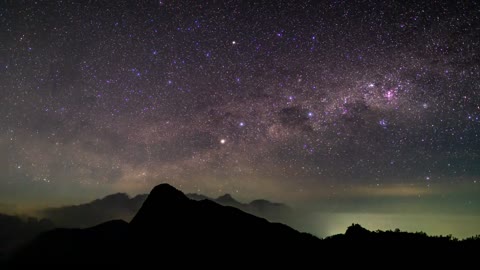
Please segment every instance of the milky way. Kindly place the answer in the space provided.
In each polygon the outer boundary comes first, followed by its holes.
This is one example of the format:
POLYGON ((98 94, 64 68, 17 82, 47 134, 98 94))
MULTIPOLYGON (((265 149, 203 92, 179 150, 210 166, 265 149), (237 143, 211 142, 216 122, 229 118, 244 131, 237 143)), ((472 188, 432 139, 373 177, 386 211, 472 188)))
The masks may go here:
POLYGON ((63 201, 92 197, 114 191, 145 192, 159 182, 169 182, 183 189, 207 194, 231 192, 246 197, 302 198, 343 195, 357 192, 387 196, 421 196, 434 189, 443 197, 459 189, 474 192, 474 196, 461 197, 459 205, 471 203, 477 197, 480 174, 480 6, 476 1, 224 1, 92 1, 2 1, 0 11, 0 194, 10 203, 39 197, 63 201))

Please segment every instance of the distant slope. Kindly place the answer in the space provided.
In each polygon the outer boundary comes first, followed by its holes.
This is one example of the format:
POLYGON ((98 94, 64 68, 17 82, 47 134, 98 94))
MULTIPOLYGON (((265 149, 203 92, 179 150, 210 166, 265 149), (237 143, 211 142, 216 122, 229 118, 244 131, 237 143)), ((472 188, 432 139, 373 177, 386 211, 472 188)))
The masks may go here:
MULTIPOLYGON (((126 193, 117 193, 84 204, 54 208, 50 208, 43 210, 40 215, 52 221, 57 227, 70 228, 85 228, 97 225, 110 220, 120 219, 128 222, 133 218, 149 194, 143 194, 130 198, 126 193)), ((272 203, 266 200, 255 200, 248 204, 244 204, 237 201, 230 195, 226 194, 215 199, 212 199, 203 195, 195 194, 188 194, 185 196, 198 201, 208 199, 216 202, 222 205, 235 207, 246 212, 274 221, 284 221, 284 217, 288 216, 292 212, 290 208, 283 204, 277 203, 272 203)))
POLYGON ((230 194, 226 194, 219 197, 215 199, 211 199, 202 195, 194 194, 187 194, 187 198, 188 197, 195 200, 208 199, 216 202, 222 205, 226 206, 230 206, 234 207, 251 214, 261 217, 265 218, 271 221, 283 221, 288 218, 292 214, 293 210, 285 204, 271 202, 267 200, 261 199, 254 200, 249 203, 242 203, 234 199, 230 194))
POLYGON ((57 227, 72 228, 84 228, 94 226, 110 220, 121 219, 129 222, 131 219, 140 208, 147 196, 146 194, 141 195, 131 198, 126 194, 122 193, 116 193, 97 200, 84 204, 54 208, 49 208, 41 211, 41 215, 53 221, 57 227))
POLYGON ((15 264, 33 263, 38 264, 64 263, 69 264, 119 264, 139 266, 146 264, 162 267, 174 263, 178 266, 193 265, 198 267, 213 266, 227 266, 219 262, 237 263, 253 265, 259 262, 285 266, 284 263, 306 264, 317 263, 324 265, 335 262, 336 266, 360 265, 365 266, 377 264, 382 261, 408 266, 414 263, 426 263, 430 266, 435 265, 443 265, 447 262, 459 265, 473 263, 480 246, 480 237, 459 241, 450 237, 430 237, 423 233, 409 233, 397 231, 368 231, 356 223, 349 227, 345 234, 336 235, 322 240, 305 233, 301 233, 283 224, 273 223, 229 206, 224 206, 209 200, 193 201, 181 192, 165 183, 154 188, 138 212, 129 224, 118 220, 111 221, 86 229, 57 229, 43 234, 13 256, 10 263, 15 264))
POLYGON ((272 223, 232 207, 223 206, 209 200, 196 201, 190 199, 181 192, 165 183, 154 188, 130 224, 120 221, 112 221, 87 229, 59 229, 43 234, 13 258, 13 263, 33 262, 38 263, 123 263, 160 261, 165 262, 179 257, 190 258, 201 255, 235 257, 244 252, 252 257, 271 257, 282 253, 298 251, 319 243, 318 239, 308 234, 298 232, 283 224, 272 223))
POLYGON ((40 220, 31 217, 23 218, 8 215, 0 214, 0 261, 4 259, 4 257, 8 255, 9 252, 23 244, 31 240, 35 237, 40 233, 54 228, 53 224, 49 221, 44 219, 40 220))

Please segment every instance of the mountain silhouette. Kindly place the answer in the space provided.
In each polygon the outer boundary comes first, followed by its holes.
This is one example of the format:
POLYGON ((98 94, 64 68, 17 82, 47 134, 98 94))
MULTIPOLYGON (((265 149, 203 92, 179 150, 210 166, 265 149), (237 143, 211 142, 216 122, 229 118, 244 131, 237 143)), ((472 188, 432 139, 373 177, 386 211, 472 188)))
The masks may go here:
POLYGON ((271 221, 280 222, 286 222, 290 218, 293 213, 293 210, 285 204, 279 203, 271 202, 267 200, 261 199, 254 200, 249 203, 242 203, 234 199, 231 195, 227 193, 215 199, 212 199, 202 195, 194 194, 187 194, 186 196, 192 199, 197 200, 209 199, 210 200, 218 203, 225 206, 229 206, 237 208, 245 212, 261 217, 265 218, 271 221))
MULTIPOLYGON (((226 256, 247 246, 252 251, 256 250, 263 253, 266 249, 279 252, 289 250, 301 243, 308 246, 319 239, 307 234, 298 232, 285 225, 277 223, 271 223, 266 220, 244 212, 236 208, 221 205, 215 202, 208 200, 195 201, 190 199, 181 192, 165 183, 154 188, 140 210, 130 223, 131 233, 136 247, 146 242, 162 242, 162 247, 167 246, 163 253, 174 255, 178 253, 195 254, 202 251, 198 250, 207 247, 207 251, 226 256)), ((141 254, 149 253, 142 250, 141 254)))
MULTIPOLYGON (((57 227, 70 228, 88 228, 110 220, 121 219, 130 222, 148 196, 148 194, 141 194, 131 198, 126 193, 117 193, 83 204, 45 209, 40 211, 40 215, 53 222, 57 227)), ((198 201, 207 199, 226 206, 231 206, 254 215, 262 217, 272 221, 282 222, 286 222, 292 211, 288 206, 280 203, 273 203, 266 200, 255 200, 247 204, 239 202, 233 198, 230 194, 226 194, 215 199, 210 198, 206 196, 194 193, 185 195, 189 198, 198 201)))
POLYGON ((214 201, 216 202, 223 205, 228 206, 230 206, 238 208, 243 206, 243 204, 237 201, 229 194, 225 194, 225 195, 219 197, 214 201))
POLYGON ((84 228, 94 226, 113 219, 121 219, 129 222, 131 219, 140 208, 147 196, 146 194, 139 195, 131 198, 125 193, 116 193, 88 203, 77 205, 54 208, 48 208, 40 212, 41 215, 50 220, 58 227, 73 228, 84 228))
POLYGON ((167 184, 161 184, 154 188, 130 223, 122 221, 112 221, 85 229, 58 229, 42 234, 29 245, 17 252, 12 261, 14 263, 23 263, 27 262, 44 263, 130 263, 134 261, 154 262, 161 256, 166 262, 181 255, 187 257, 218 256, 234 258, 239 254, 247 252, 251 258, 270 256, 265 254, 266 250, 275 254, 290 254, 319 243, 317 238, 311 235, 299 232, 283 224, 273 223, 229 206, 224 206, 209 200, 194 201, 180 191, 167 184))
MULTIPOLYGON (((470 263, 480 248, 480 236, 460 241, 449 236, 428 236, 424 233, 410 233, 398 231, 370 231, 357 224, 352 224, 344 234, 335 235, 322 240, 308 234, 299 232, 283 224, 270 222, 230 206, 224 206, 207 199, 198 201, 191 199, 182 192, 167 184, 161 184, 154 188, 130 223, 120 220, 113 220, 85 229, 56 229, 42 234, 29 244, 16 252, 10 259, 9 264, 23 264, 27 263, 44 264, 100 264, 147 265, 164 266, 173 263, 178 266, 193 265, 204 267, 218 264, 225 261, 253 265, 258 262, 279 265, 286 263, 316 263, 320 257, 323 263, 336 262, 337 266, 359 265, 368 265, 381 259, 399 263, 423 262, 432 265, 442 264, 443 260, 431 260, 431 258, 441 258, 446 261, 458 263, 470 263), (338 256, 343 259, 334 261, 338 256)), ((266 203, 258 200, 255 205, 263 205, 266 203)), ((231 200, 231 196, 223 198, 231 200)))

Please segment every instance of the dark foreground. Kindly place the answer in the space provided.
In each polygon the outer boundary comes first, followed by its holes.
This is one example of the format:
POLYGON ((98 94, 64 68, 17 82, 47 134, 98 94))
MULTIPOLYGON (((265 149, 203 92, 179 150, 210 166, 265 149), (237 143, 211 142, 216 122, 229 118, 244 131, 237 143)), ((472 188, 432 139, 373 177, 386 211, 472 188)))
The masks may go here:
POLYGON ((291 263, 311 263, 334 262, 338 265, 364 264, 382 259, 397 263, 418 262, 437 264, 458 261, 466 263, 480 252, 480 238, 473 238, 459 241, 446 237, 430 237, 421 233, 387 232, 371 232, 357 225, 352 225, 345 234, 331 237, 321 240, 309 234, 299 232, 285 225, 268 221, 232 207, 222 206, 209 200, 194 201, 188 198, 181 192, 165 183, 154 188, 138 212, 130 223, 119 220, 114 220, 86 229, 57 229, 44 233, 18 251, 6 262, 10 265, 29 264, 115 264, 134 265, 157 263, 175 263, 179 266, 188 264, 201 266, 216 265, 221 261, 235 263, 261 262, 274 264, 291 263))

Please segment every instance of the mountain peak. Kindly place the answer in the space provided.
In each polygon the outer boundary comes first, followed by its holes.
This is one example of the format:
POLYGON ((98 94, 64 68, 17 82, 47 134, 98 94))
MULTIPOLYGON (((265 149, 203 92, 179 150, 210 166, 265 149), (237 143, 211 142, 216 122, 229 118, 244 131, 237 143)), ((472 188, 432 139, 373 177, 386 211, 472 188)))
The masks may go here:
POLYGON ((235 201, 235 199, 228 193, 225 194, 217 198, 217 201, 235 201))
POLYGON ((178 190, 174 187, 168 184, 164 183, 158 185, 154 187, 147 198, 147 200, 154 198, 155 198, 159 199, 163 201, 168 200, 180 200, 189 199, 182 192, 178 190))
POLYGON ((345 233, 345 235, 350 237, 355 238, 368 237, 371 232, 360 225, 358 224, 352 224, 352 225, 348 227, 345 233))
POLYGON ((216 199, 215 201, 220 204, 223 205, 231 206, 236 207, 238 208, 242 206, 242 203, 241 203, 234 199, 231 195, 227 193, 227 194, 221 196, 216 199))
POLYGON ((176 204, 187 201, 189 200, 187 196, 182 192, 178 190, 174 187, 168 184, 164 183, 165 184, 160 184, 154 187, 148 196, 143 205, 143 207, 156 207, 167 206, 171 204, 176 204))
POLYGON ((132 220, 130 224, 136 226, 139 224, 153 223, 151 225, 159 223, 157 222, 162 222, 161 217, 163 215, 167 215, 179 210, 179 208, 185 207, 185 205, 189 203, 190 199, 182 192, 178 190, 172 186, 168 184, 160 184, 155 186, 150 193, 140 209, 132 220))
POLYGON ((114 193, 116 194, 111 194, 104 197, 100 199, 95 200, 97 201, 125 201, 130 199, 130 197, 125 193, 114 193))
POLYGON ((129 197, 126 193, 118 192, 119 193, 115 193, 107 195, 104 197, 103 198, 103 199, 112 198, 129 198, 129 197))

